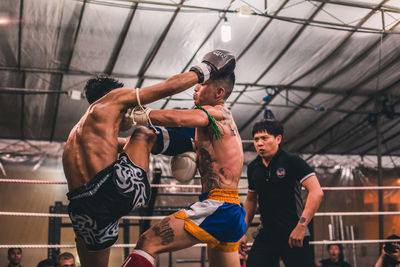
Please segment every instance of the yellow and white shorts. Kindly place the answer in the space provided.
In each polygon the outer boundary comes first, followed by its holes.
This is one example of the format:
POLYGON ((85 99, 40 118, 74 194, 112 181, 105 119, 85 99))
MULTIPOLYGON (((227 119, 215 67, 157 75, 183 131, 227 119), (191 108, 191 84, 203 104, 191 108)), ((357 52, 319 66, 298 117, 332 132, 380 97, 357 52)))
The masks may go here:
POLYGON ((214 189, 202 194, 199 202, 192 203, 188 208, 181 210, 175 213, 175 217, 185 220, 185 230, 202 242, 206 243, 212 248, 216 248, 228 252, 238 250, 239 245, 239 241, 246 231, 245 214, 245 210, 240 206, 238 190, 218 189, 214 189))

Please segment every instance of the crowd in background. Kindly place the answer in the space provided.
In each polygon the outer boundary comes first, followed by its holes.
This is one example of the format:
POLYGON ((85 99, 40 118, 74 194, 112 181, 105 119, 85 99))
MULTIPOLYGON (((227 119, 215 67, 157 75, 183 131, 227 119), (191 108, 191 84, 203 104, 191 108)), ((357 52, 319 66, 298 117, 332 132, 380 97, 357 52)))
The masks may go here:
MULTIPOLYGON (((48 259, 41 260, 36 266, 39 267, 76 267, 76 265, 75 258, 73 254, 69 252, 65 252, 58 255, 58 256, 56 260, 48 258, 48 259)), ((9 248, 8 251, 8 259, 9 263, 6 267, 22 267, 22 254, 22 249, 20 248, 9 248)))

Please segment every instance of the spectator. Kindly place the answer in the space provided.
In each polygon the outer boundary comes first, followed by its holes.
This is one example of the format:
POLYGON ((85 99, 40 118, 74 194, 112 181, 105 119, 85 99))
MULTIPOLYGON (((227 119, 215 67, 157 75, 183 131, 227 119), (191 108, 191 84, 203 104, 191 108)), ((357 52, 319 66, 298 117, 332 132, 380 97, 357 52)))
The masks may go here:
MULTIPOLYGON (((375 267, 400 267, 400 242, 389 242, 384 245, 382 249, 380 257, 379 257, 377 263, 376 261, 375 267)), ((396 235, 392 235, 386 238, 387 239, 400 239, 400 237, 396 235)))
POLYGON ((7 267, 22 267, 21 263, 22 257, 22 249, 20 248, 9 248, 8 251, 8 255, 9 265, 8 263, 7 267))
POLYGON ((316 262, 316 267, 350 267, 352 266, 348 263, 344 261, 343 248, 341 244, 330 244, 327 246, 327 250, 329 254, 329 259, 325 259, 318 262, 316 262))
POLYGON ((58 267, 58 263, 54 260, 50 259, 46 259, 41 261, 37 264, 37 267, 58 267))
POLYGON ((68 252, 64 252, 58 256, 58 267, 75 267, 75 258, 73 254, 68 252))

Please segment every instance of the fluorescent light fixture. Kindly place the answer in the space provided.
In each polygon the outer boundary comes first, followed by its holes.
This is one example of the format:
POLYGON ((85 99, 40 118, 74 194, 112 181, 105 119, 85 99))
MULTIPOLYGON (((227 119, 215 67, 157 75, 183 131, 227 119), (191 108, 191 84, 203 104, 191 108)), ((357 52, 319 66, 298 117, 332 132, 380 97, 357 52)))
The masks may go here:
POLYGON ((69 92, 68 90, 68 94, 70 98, 71 99, 76 100, 80 100, 82 98, 82 94, 81 91, 75 90, 70 90, 69 92))
POLYGON ((11 22, 9 18, 5 17, 0 17, 0 25, 6 25, 11 23, 9 22, 11 22))
POLYGON ((221 38, 222 42, 227 42, 231 41, 231 26, 226 17, 224 17, 224 21, 221 26, 221 38))

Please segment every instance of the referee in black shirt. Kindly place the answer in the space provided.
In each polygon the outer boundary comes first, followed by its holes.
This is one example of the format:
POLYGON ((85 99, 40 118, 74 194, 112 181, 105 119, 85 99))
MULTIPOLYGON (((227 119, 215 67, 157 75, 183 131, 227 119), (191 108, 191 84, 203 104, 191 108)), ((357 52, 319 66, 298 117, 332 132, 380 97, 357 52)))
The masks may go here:
MULTIPOLYGON (((246 223, 248 228, 256 212, 258 202, 263 226, 257 236, 249 253, 246 267, 272 267, 279 266, 279 257, 284 261, 286 267, 309 267, 314 266, 309 240, 310 233, 307 226, 317 210, 323 197, 323 192, 312 168, 298 156, 280 149, 279 145, 282 141, 283 127, 279 121, 273 120, 262 120, 253 126, 252 134, 254 139, 254 145, 258 154, 257 158, 250 163, 247 172, 249 188, 244 207, 246 211, 246 223), (309 192, 305 206, 303 206, 301 195, 302 185, 309 192)), ((246 234, 241 241, 240 252, 245 254, 247 239, 246 234)))

